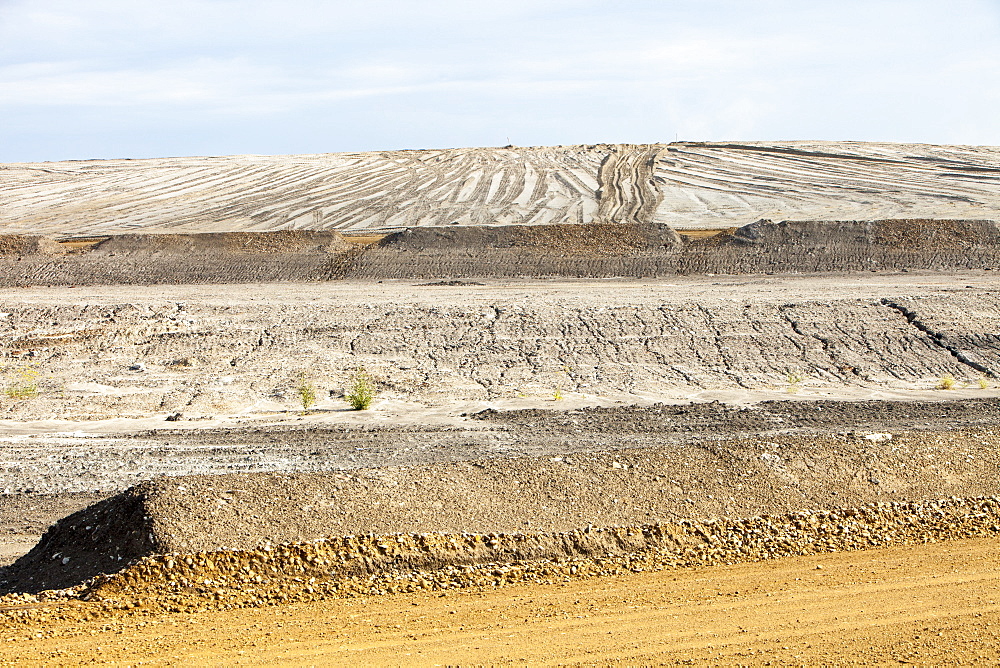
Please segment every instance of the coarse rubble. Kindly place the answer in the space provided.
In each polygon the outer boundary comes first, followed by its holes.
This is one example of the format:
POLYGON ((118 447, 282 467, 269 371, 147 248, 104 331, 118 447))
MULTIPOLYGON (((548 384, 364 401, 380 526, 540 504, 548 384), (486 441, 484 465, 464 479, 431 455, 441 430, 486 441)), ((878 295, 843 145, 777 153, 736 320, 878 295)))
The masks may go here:
POLYGON ((1000 498, 994 496, 867 504, 863 507, 805 511, 772 516, 612 527, 591 527, 565 532, 372 534, 339 536, 302 543, 263 546, 258 549, 159 554, 141 558, 113 576, 100 576, 82 585, 60 591, 8 595, 0 598, 0 625, 34 624, 47 619, 82 619, 118 614, 151 614, 164 611, 189 612, 213 608, 230 609, 333 597, 348 597, 513 584, 557 582, 576 577, 759 561, 765 559, 1000 535, 1000 498), (90 605, 67 605, 80 600, 90 605))
POLYGON ((611 429, 603 446, 554 456, 499 457, 401 467, 385 466, 325 473, 255 473, 166 477, 150 480, 64 518, 51 527, 33 549, 0 574, 0 591, 36 591, 74 586, 95 575, 115 573, 137 559, 160 553, 255 549, 262 545, 319 539, 332 535, 388 534, 420 532, 471 533, 567 532, 585 527, 632 526, 685 520, 703 521, 791 512, 804 507, 821 508, 955 496, 967 497, 1000 494, 996 427, 986 426, 947 432, 843 432, 835 434, 797 433, 723 437, 663 442, 637 432, 624 433, 620 444, 611 429))

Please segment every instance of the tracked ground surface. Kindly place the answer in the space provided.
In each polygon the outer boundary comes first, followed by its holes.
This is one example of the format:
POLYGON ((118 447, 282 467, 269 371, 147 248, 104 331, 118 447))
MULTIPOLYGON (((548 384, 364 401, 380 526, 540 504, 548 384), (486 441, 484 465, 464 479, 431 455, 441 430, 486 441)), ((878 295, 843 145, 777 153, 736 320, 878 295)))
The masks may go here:
POLYGON ((1000 219, 1000 203, 996 187, 1000 155, 995 147, 842 142, 767 142, 721 143, 678 142, 673 144, 487 148, 284 156, 245 156, 9 164, 0 166, 0 229, 7 233, 77 236, 143 231, 194 232, 305 229, 335 229, 354 232, 391 231, 415 226, 540 224, 606 222, 660 223, 679 228, 733 228, 764 218, 779 220, 864 220, 898 218, 1000 219))
POLYGON ((668 225, 629 221, 558 225, 417 227, 382 236, 346 238, 335 231, 295 230, 253 233, 131 234, 58 241, 40 236, 10 235, 0 246, 0 286, 131 284, 245 283, 286 281, 306 284, 344 280, 576 277, 581 278, 644 278, 707 274, 810 274, 820 272, 879 272, 1000 270, 1000 229, 994 220, 891 219, 859 221, 760 221, 711 235, 680 235, 668 225))
MULTIPOLYGON (((265 607, 286 614, 294 606, 365 605, 373 620, 403 597, 491 596, 493 587, 544 595, 547 586, 582 592, 585 585, 635 576, 637 586, 742 569, 740 592, 799 558, 847 570, 864 561, 837 554, 879 549, 930 568, 917 578, 841 579, 838 592, 808 593, 796 609, 735 597, 727 615, 800 616, 824 626, 807 637, 821 649, 810 653, 783 638, 798 627, 757 625, 752 643, 703 610, 681 606, 667 620, 617 609, 601 626, 664 639, 672 660, 786 659, 835 661, 868 636, 818 615, 816 602, 836 600, 837 612, 892 627, 850 658, 918 660, 943 656, 982 659, 990 633, 967 616, 995 615, 994 604, 969 593, 995 577, 969 550, 993 551, 1000 531, 1000 333, 997 328, 1000 251, 995 148, 788 142, 784 143, 618 145, 6 165, 0 171, 0 382, 0 614, 0 637, 44 656, 46 636, 131 629, 188 615, 223 615, 265 607), (899 646, 899 634, 945 610, 978 635, 899 646), (370 412, 348 412, 344 398, 360 366, 373 380, 379 396, 370 412), (906 587, 928 591, 933 564, 953 574, 929 607, 906 587), (684 614, 705 626, 693 635, 670 622, 684 614), (704 632, 726 639, 718 656, 704 632), (944 540, 960 557, 928 547, 944 540)), ((649 661, 636 645, 593 642, 585 625, 542 650, 520 643, 516 659, 476 640, 469 661, 649 661)), ((358 658, 384 664, 388 652, 431 647, 368 641, 358 658)), ((357 636, 331 651, 312 629, 310 662, 330 660, 357 636)), ((517 630, 530 629, 530 610, 518 610, 517 630)))
MULTIPOLYGON (((0 294, 0 349, 7 361, 3 381, 13 393, 0 406, 4 418, 18 420, 83 420, 175 418, 175 426, 207 425, 207 418, 262 418, 299 406, 294 388, 303 372, 317 385, 320 416, 347 419, 342 393, 357 365, 365 366, 378 384, 381 405, 398 419, 419 418, 427 409, 496 401, 532 407, 551 400, 557 390, 574 401, 735 400, 800 392, 810 396, 867 397, 873 393, 931 391, 943 375, 953 376, 964 392, 992 391, 1000 362, 996 317, 1000 276, 980 271, 963 275, 936 275, 717 278, 662 281, 486 282, 482 285, 431 285, 402 282, 296 285, 111 288, 84 291, 8 289, 0 294), (38 394, 17 398, 28 374, 38 394)), ((15 445, 31 445, 21 436, 61 431, 80 445, 89 442, 75 434, 87 424, 76 422, 26 432, 8 431, 15 445)))
POLYGON ((246 156, 4 165, 0 189, 6 194, 2 220, 5 230, 50 234, 93 235, 139 230, 204 232, 291 229, 385 230, 424 225, 590 222, 597 212, 598 170, 611 149, 607 147, 541 147, 535 148, 437 150, 291 156, 246 156))

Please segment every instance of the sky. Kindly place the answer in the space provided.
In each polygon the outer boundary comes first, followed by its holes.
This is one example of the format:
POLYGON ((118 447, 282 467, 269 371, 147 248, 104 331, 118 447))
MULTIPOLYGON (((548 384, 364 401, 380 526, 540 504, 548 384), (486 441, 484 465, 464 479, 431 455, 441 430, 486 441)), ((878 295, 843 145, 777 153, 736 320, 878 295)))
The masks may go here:
POLYGON ((281 154, 477 146, 811 139, 1000 145, 1000 0, 485 0, 148 0, 0 0, 0 162, 243 154, 281 154))

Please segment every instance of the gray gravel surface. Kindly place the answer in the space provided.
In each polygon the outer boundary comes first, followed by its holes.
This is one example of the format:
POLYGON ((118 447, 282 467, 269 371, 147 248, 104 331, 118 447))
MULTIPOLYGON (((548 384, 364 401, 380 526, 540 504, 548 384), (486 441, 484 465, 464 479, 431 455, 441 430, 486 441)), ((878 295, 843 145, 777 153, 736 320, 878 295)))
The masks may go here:
POLYGON ((482 411, 467 416, 458 426, 356 426, 258 427, 218 429, 158 429, 129 434, 78 436, 33 435, 0 441, 0 493, 11 499, 23 495, 45 499, 55 495, 84 499, 116 492, 145 480, 165 476, 262 472, 311 473, 391 466, 415 466, 434 463, 606 451, 673 444, 696 444, 726 436, 757 436, 802 433, 820 434, 894 430, 942 432, 955 429, 1000 425, 1000 399, 986 398, 960 401, 910 402, 770 401, 743 408, 718 403, 584 408, 569 410, 482 411))

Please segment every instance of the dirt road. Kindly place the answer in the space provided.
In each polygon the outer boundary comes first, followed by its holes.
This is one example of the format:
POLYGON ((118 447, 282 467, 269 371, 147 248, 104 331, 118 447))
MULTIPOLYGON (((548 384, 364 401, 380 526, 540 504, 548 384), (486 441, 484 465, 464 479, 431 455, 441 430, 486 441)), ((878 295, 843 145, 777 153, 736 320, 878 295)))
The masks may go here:
POLYGON ((0 660, 5 665, 30 663, 65 664, 87 661, 119 665, 140 663, 200 665, 284 665, 605 664, 739 663, 744 665, 908 662, 941 664, 981 663, 1000 653, 1000 561, 1000 540, 984 539, 776 560, 755 564, 590 578, 553 585, 399 595, 188 615, 141 616, 0 630, 0 660))

